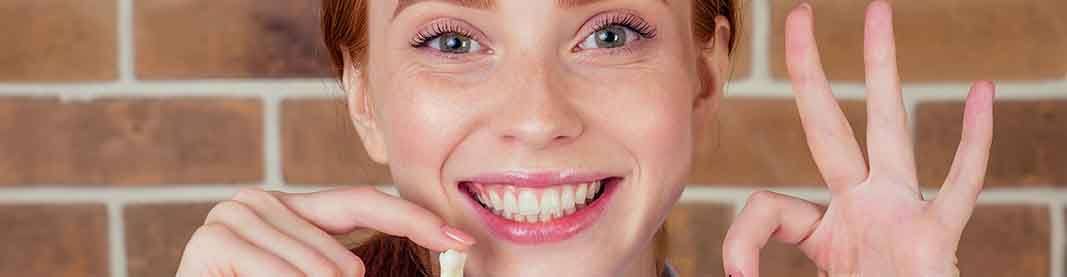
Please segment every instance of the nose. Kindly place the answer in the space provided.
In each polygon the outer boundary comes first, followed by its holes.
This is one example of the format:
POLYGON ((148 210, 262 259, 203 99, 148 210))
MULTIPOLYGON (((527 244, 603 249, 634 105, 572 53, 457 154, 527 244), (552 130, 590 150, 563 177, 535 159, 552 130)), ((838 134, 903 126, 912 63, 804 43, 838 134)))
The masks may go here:
POLYGON ((496 113, 490 116, 490 126, 497 136, 506 143, 517 144, 530 148, 539 149, 570 143, 583 134, 584 125, 579 113, 569 99, 574 96, 568 91, 564 74, 558 70, 553 70, 545 58, 516 67, 509 81, 502 82, 504 86, 501 91, 509 94, 496 113))

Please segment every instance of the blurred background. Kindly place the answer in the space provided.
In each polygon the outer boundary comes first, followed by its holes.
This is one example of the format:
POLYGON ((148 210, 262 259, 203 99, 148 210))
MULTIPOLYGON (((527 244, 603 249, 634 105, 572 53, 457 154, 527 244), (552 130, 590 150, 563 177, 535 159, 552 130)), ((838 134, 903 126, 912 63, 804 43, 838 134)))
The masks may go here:
MULTIPOLYGON (((389 170, 369 161, 347 119, 335 81, 331 80, 318 29, 318 0, 0 0, 0 163, 0 276, 173 276, 183 246, 215 201, 227 198, 240 187, 253 186, 292 191, 318 190, 336 185, 389 185, 389 170)), ((911 115, 921 180, 931 194, 941 185, 959 138, 963 98, 972 79, 996 79, 999 85, 995 138, 986 191, 964 236, 959 255, 962 276, 1065 276, 1064 211, 1067 195, 1067 81, 1067 0, 933 0, 929 1, 895 1, 898 49, 908 108, 911 115)), ((689 189, 669 219, 672 262, 686 276, 721 276, 720 242, 730 221, 750 192, 765 188, 811 199, 828 199, 804 141, 783 62, 782 24, 794 0, 754 0, 743 2, 741 36, 728 97, 698 151, 689 189)), ((863 0, 820 0, 816 2, 817 32, 825 66, 859 137, 864 137, 862 41, 863 0)), ((764 276, 815 276, 814 269, 798 251, 774 244, 763 255, 764 276)))

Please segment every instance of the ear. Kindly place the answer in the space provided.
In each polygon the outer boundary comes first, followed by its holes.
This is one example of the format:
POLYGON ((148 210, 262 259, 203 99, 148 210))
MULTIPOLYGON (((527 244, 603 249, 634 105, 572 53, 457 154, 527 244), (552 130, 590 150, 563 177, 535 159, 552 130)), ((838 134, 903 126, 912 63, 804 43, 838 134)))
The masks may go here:
POLYGON ((700 89, 694 103, 694 109, 702 118, 714 114, 724 93, 724 85, 729 78, 731 65, 730 58, 730 39, 733 34, 728 19, 723 16, 716 16, 715 21, 715 31, 708 41, 698 42, 701 61, 699 71, 703 76, 701 80, 700 89))
POLYGON ((353 60, 347 49, 343 49, 344 68, 342 74, 342 85, 346 96, 346 100, 349 113, 354 126, 367 152, 371 159, 378 163, 385 164, 388 162, 387 148, 384 139, 384 135, 375 120, 376 116, 367 86, 367 79, 363 71, 359 68, 353 60))

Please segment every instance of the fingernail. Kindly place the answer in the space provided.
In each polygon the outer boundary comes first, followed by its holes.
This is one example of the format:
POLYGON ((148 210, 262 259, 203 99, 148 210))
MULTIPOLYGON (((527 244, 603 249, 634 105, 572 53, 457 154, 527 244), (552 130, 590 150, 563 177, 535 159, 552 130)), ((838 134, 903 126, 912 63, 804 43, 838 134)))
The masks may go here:
POLYGON ((441 228, 444 234, 450 238, 462 244, 467 245, 471 245, 475 243, 475 241, 473 237, 459 230, 444 224, 441 228))
POLYGON ((735 272, 735 273, 728 274, 728 277, 744 277, 744 275, 743 274, 739 272, 735 272))
MULTIPOLYGON (((810 11, 812 8, 809 2, 803 2, 800 4, 800 8, 810 11)), ((732 275, 731 277, 733 277, 732 275)))

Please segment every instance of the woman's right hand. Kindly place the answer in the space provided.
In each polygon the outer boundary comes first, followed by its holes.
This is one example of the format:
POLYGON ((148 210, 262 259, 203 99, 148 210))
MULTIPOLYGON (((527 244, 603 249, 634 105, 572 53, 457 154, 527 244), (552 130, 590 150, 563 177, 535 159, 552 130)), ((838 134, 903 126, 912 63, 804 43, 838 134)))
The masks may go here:
POLYGON ((230 200, 219 203, 210 211, 203 226, 198 228, 186 246, 176 276, 363 276, 364 268, 362 261, 332 236, 366 228, 393 235, 406 237, 416 243, 431 250, 465 249, 475 242, 470 236, 444 224, 443 220, 431 212, 406 200, 383 193, 372 187, 355 187, 303 194, 291 194, 253 189, 243 189, 230 200))

